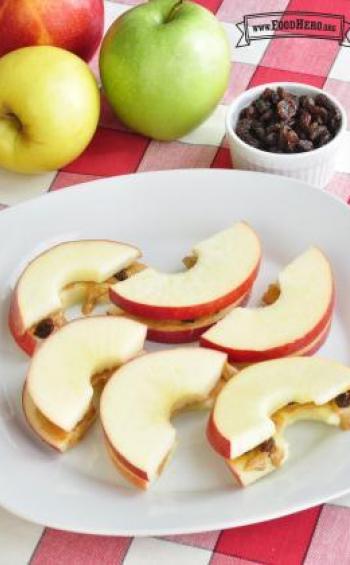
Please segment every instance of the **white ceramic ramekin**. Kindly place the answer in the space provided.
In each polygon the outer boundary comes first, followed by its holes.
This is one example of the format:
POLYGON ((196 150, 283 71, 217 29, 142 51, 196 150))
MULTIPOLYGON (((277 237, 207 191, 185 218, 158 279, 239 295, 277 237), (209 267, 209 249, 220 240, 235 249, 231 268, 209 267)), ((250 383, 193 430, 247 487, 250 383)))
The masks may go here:
POLYGON ((334 97, 318 88, 300 83, 288 82, 276 83, 265 84, 249 89, 236 98, 228 108, 226 116, 226 133, 233 163, 235 168, 240 169, 267 172, 292 177, 322 188, 329 182, 335 170, 337 153, 343 140, 347 125, 346 113, 343 107, 334 97), (255 148, 242 141, 234 132, 240 111, 247 106, 254 100, 267 88, 276 89, 279 85, 294 94, 301 95, 305 94, 314 96, 320 93, 325 94, 341 112, 342 120, 340 129, 334 138, 326 145, 308 152, 289 154, 272 153, 255 148))

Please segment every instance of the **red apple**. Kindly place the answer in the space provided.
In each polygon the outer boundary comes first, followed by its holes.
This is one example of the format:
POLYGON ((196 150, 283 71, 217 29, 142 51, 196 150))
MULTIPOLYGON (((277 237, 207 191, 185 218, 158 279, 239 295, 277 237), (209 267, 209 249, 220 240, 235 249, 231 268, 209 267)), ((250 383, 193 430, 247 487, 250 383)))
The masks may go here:
POLYGON ((283 464, 289 454, 283 435, 285 427, 299 420, 317 420, 349 430, 349 417, 345 410, 333 400, 350 389, 350 368, 337 362, 319 358, 296 357, 268 361, 249 366, 236 375, 224 385, 218 394, 207 425, 207 438, 212 446, 226 461, 239 483, 245 486, 276 469, 283 464), (272 450, 259 449, 266 440, 274 440, 272 450), (257 456, 257 466, 252 465, 257 456), (243 457, 250 464, 245 465, 243 457))
POLYGON ((334 284, 332 272, 329 262, 321 251, 313 247, 295 259, 280 273, 279 280, 280 293, 275 302, 267 306, 257 308, 235 309, 201 336, 200 341, 202 346, 225 352, 229 355, 230 361, 240 363, 253 363, 285 356, 309 354, 320 346, 327 333, 326 329, 330 324, 334 306, 334 284))
POLYGON ((195 342, 205 331, 228 313, 233 307, 242 306, 246 303, 250 294, 249 292, 228 308, 210 316, 202 317, 192 321, 180 321, 174 320, 170 321, 158 320, 153 320, 134 317, 148 326, 147 340, 160 343, 170 343, 175 344, 195 342))
POLYGON ((108 379, 110 372, 136 356, 142 351, 146 334, 146 326, 135 321, 120 317, 102 316, 92 316, 71 321, 51 335, 36 351, 31 361, 23 391, 23 407, 26 418, 33 429, 41 439, 62 452, 72 446, 85 433, 95 417, 94 400, 94 387, 98 388, 108 379))
POLYGON ((151 482, 158 477, 175 446, 176 432, 170 421, 172 413, 182 408, 201 405, 208 400, 220 381, 226 364, 226 356, 218 352, 189 347, 149 353, 138 357, 123 366, 111 376, 102 393, 100 404, 100 416, 108 451, 113 461, 127 479, 140 488, 148 488, 151 482))
POLYGON ((39 322, 44 319, 53 317, 73 303, 79 302, 84 296, 86 289, 83 285, 76 284, 74 288, 67 290, 67 285, 74 283, 93 282, 101 284, 110 279, 114 274, 131 266, 140 255, 140 251, 133 246, 117 242, 105 240, 78 240, 55 245, 34 258, 24 269, 12 293, 9 315, 9 328, 16 342, 27 354, 32 355, 39 340, 34 334, 34 330, 39 322))
POLYGON ((102 38, 104 23, 104 7, 103 0, 4 0, 0 4, 0 56, 21 47, 39 45, 51 45, 63 48, 71 51, 87 61, 93 56, 102 38))
POLYGON ((249 292, 256 278, 260 266, 261 252, 260 240, 254 230, 246 222, 239 222, 228 229, 218 233, 196 245, 193 249, 191 255, 194 263, 185 271, 174 273, 163 273, 151 268, 147 268, 126 280, 113 285, 110 289, 110 299, 127 312, 135 316, 157 320, 181 320, 196 319, 214 314, 235 303, 249 292))

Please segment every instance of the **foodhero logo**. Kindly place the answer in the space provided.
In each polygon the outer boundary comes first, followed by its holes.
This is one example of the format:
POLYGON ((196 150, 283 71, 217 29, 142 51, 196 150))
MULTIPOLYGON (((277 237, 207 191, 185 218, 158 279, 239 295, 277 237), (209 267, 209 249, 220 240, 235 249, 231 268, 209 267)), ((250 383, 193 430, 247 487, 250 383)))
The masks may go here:
POLYGON ((245 15, 243 21, 236 25, 241 34, 236 47, 242 47, 250 45, 251 41, 262 39, 293 38, 302 37, 333 40, 344 46, 350 47, 350 22, 346 22, 344 15, 334 14, 327 14, 311 12, 302 12, 289 11, 285 12, 274 12, 245 15))

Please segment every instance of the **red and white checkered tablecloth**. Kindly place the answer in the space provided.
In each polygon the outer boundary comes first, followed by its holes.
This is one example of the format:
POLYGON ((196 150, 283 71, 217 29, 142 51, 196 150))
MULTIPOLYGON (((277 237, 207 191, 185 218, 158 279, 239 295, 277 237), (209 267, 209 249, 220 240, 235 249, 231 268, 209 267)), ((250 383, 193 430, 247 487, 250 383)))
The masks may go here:
MULTIPOLYGON (((62 170, 34 177, 19 176, 0 170, 0 206, 11 205, 46 191, 57 190, 100 177, 162 169, 204 167, 231 167, 229 152, 224 139, 224 122, 225 106, 236 96, 248 87, 271 81, 297 81, 314 85, 336 95, 350 114, 350 47, 340 47, 337 42, 318 39, 259 40, 244 48, 235 48, 240 35, 235 23, 242 21, 244 15, 273 11, 306 11, 341 14, 350 22, 350 0, 197 0, 215 13, 227 31, 232 49, 232 72, 229 87, 221 103, 210 118, 196 130, 181 140, 168 143, 160 143, 126 131, 113 116, 107 102, 103 100, 101 122, 93 141, 81 157, 62 170)), ((206 565, 245 565, 251 563, 281 565, 341 565, 350 563, 350 495, 334 502, 293 515, 261 524, 223 531, 161 538, 100 537, 68 533, 44 528, 24 522, 0 509, 0 565, 21 565, 30 561, 32 565, 120 565, 157 564, 206 565)), ((350 131, 348 131, 336 174, 327 189, 350 204, 350 131)), ((106 2, 106 27, 121 13, 140 0, 120 0, 118 4, 106 2)), ((92 64, 97 74, 97 57, 92 64)))

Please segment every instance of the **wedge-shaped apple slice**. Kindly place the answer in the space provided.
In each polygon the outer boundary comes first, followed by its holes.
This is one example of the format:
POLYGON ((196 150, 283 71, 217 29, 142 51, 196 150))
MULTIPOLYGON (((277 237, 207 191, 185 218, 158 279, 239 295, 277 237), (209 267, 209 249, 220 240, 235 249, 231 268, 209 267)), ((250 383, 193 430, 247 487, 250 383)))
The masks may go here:
POLYGON ((254 230, 246 223, 240 222, 200 243, 193 248, 191 256, 183 260, 189 268, 185 271, 171 274, 162 273, 151 268, 147 268, 126 280, 110 287, 110 299, 130 314, 146 318, 168 320, 188 320, 210 315, 221 310, 234 303, 247 293, 253 284, 259 268, 261 253, 260 242, 254 230))
MULTIPOLYGON (((9 326, 13 336, 19 346, 29 354, 33 353, 38 340, 38 335, 44 337, 63 322, 62 309, 76 300, 81 300, 89 290, 89 286, 81 283, 102 283, 110 279, 116 274, 133 264, 140 255, 140 251, 133 246, 117 242, 105 240, 82 240, 61 243, 45 251, 28 264, 18 281, 12 296, 9 318, 9 326), (36 327, 43 319, 42 332, 36 327)), ((108 293, 107 289, 101 288, 103 292, 108 293)))
POLYGON ((102 394, 100 406, 100 414, 109 453, 121 472, 138 487, 145 488, 160 474, 174 446, 176 433, 170 422, 170 418, 173 412, 185 407, 195 406, 207 400, 217 387, 225 370, 226 354, 195 348, 179 348, 144 355, 126 364, 111 377, 102 394))
POLYGON ((113 370, 140 353, 143 347, 147 329, 143 324, 124 318, 116 318, 109 316, 93 316, 72 321, 53 333, 37 350, 32 358, 23 391, 23 405, 25 414, 30 425, 42 439, 60 451, 64 451, 79 440, 93 420, 96 412, 93 400, 94 390, 99 391, 113 370))
POLYGON ((334 304, 334 283, 330 263, 322 252, 317 247, 312 247, 292 261, 280 274, 274 297, 268 299, 272 303, 267 306, 255 308, 236 308, 223 319, 203 334, 200 339, 202 346, 216 349, 226 352, 232 362, 249 363, 286 356, 311 353, 322 344, 329 328, 334 304))
POLYGON ((268 361, 256 364, 244 369, 223 387, 217 397, 208 423, 207 436, 214 449, 225 459, 238 482, 242 486, 247 485, 277 468, 285 461, 288 455, 288 446, 282 435, 283 429, 289 424, 297 420, 314 419, 346 429, 350 427, 350 368, 336 362, 317 358, 296 357, 268 361))
POLYGON ((199 336, 210 327, 225 316, 233 308, 246 303, 250 294, 249 292, 227 308, 216 313, 198 318, 195 320, 153 320, 149 318, 144 318, 127 313, 117 306, 113 305, 108 309, 108 313, 112 315, 123 316, 139 321, 148 326, 147 340, 160 343, 177 344, 191 343, 198 340, 199 336))

